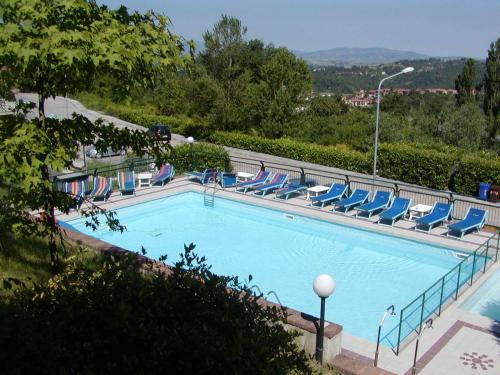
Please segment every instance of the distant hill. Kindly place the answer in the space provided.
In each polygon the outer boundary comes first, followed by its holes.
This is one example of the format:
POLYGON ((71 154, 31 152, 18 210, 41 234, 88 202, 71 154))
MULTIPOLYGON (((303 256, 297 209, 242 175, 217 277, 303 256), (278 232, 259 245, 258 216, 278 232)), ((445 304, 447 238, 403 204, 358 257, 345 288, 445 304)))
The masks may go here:
POLYGON ((405 51, 382 48, 334 48, 332 49, 309 52, 294 51, 295 55, 302 58, 311 64, 324 66, 333 65, 342 66, 363 65, 386 64, 404 60, 411 60, 428 59, 430 56, 409 51, 405 51))
MULTIPOLYGON (((361 89, 365 90, 376 89, 379 82, 385 76, 396 73, 405 67, 414 66, 415 72, 398 76, 385 83, 383 87, 406 88, 412 89, 425 88, 443 88, 450 89, 454 88, 454 81, 462 70, 466 59, 460 59, 452 60, 432 58, 424 60, 404 60, 392 63, 376 65, 340 66, 324 66, 314 65, 310 66, 313 82, 314 92, 329 92, 337 94, 353 93, 361 89)), ((475 85, 481 85, 485 72, 485 60, 476 60, 476 76, 475 85)))

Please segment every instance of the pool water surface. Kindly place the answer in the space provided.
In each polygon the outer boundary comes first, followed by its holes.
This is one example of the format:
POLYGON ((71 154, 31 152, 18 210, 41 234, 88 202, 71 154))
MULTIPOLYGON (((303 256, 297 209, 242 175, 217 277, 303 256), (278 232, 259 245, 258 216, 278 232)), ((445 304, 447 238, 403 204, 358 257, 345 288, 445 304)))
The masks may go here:
POLYGON ((478 288, 464 303, 461 308, 474 313, 485 316, 496 321, 500 322, 500 270, 498 270, 478 288))
MULTIPOLYGON (((139 251, 143 245, 148 256, 155 259, 164 254, 168 255, 167 263, 172 264, 178 260, 185 244, 196 243, 196 253, 206 257, 214 273, 237 276, 243 280, 252 275, 252 284, 256 284, 265 293, 275 291, 283 304, 309 314, 318 315, 320 302, 312 288, 312 281, 317 274, 325 273, 335 277, 337 286, 333 295, 326 301, 326 319, 343 325, 345 332, 375 342, 379 319, 388 305, 395 305, 397 312, 461 261, 453 250, 368 231, 299 216, 286 215, 282 212, 216 197, 214 208, 204 206, 202 194, 191 192, 117 209, 118 220, 128 228, 123 234, 102 228, 94 232, 85 226, 85 218, 67 222, 75 229, 94 237, 132 251, 139 251)), ((384 332, 392 329, 398 324, 396 316, 386 321, 384 332)))

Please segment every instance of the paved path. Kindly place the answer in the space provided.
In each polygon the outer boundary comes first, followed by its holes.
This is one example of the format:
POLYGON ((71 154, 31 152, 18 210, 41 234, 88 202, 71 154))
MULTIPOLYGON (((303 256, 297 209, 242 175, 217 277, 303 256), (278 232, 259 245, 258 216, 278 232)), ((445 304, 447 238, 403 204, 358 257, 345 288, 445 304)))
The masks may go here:
MULTIPOLYGON (((81 103, 79 101, 63 97, 58 96, 54 99, 47 99, 45 105, 46 116, 52 114, 60 118, 70 118, 73 113, 81 114, 88 118, 89 120, 94 121, 101 118, 107 122, 112 123, 119 128, 126 128, 146 131, 147 128, 120 119, 115 117, 104 114, 100 112, 88 109, 81 103)), ((26 101, 38 102, 38 98, 36 94, 26 93, 20 93, 15 96, 19 99, 26 101)), ((171 144, 174 145, 187 142, 184 136, 176 134, 172 134, 172 139, 171 144)), ((37 115, 37 109, 31 113, 31 117, 37 115)))

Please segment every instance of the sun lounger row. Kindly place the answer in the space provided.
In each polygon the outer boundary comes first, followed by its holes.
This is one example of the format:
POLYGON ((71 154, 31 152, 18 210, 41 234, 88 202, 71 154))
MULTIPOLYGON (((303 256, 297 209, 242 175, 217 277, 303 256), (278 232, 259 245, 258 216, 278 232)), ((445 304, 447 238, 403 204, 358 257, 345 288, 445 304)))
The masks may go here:
MULTIPOLYGON (((353 209, 357 210, 356 217, 370 218, 374 215, 378 215, 377 224, 393 226, 396 221, 407 216, 412 203, 411 199, 395 196, 390 192, 380 190, 375 192, 371 201, 370 192, 362 189, 356 189, 348 196, 348 185, 339 183, 332 183, 326 193, 310 198, 309 206, 316 208, 323 208, 330 203, 333 207, 332 211, 345 213, 353 209)), ((308 187, 295 182, 288 182, 288 175, 279 173, 272 174, 268 171, 260 170, 252 180, 237 183, 236 173, 220 172, 214 169, 208 169, 203 172, 188 172, 189 177, 196 179, 202 183, 217 182, 224 187, 234 186, 236 192, 245 194, 251 192, 255 195, 263 196, 270 192, 275 192, 275 199, 288 200, 291 195, 303 194, 308 187)), ((474 230, 480 230, 485 224, 488 214, 485 210, 470 208, 463 220, 448 225, 447 235, 461 238, 467 233, 474 230)), ((452 218, 453 204, 436 202, 430 212, 426 215, 416 219, 414 230, 427 232, 452 218)))
MULTIPOLYGON (((93 188, 88 197, 94 200, 101 200, 106 201, 111 193, 112 189, 112 182, 111 177, 95 176, 93 180, 93 188)), ((117 173, 117 178, 118 188, 121 195, 131 194, 135 194, 135 173, 132 171, 121 171, 117 173)), ((61 190, 76 200, 76 206, 78 209, 85 196, 85 184, 83 180, 79 180, 77 181, 65 182, 61 190)), ((175 173, 174 168, 171 164, 163 164, 157 174, 151 177, 151 186, 164 186, 165 183, 172 179, 175 173)))
MULTIPOLYGON (((334 207, 332 211, 345 212, 354 207, 357 210, 356 217, 363 215, 370 218, 372 214, 379 212, 377 223, 393 225, 395 221, 406 216, 411 205, 411 199, 399 197, 392 197, 392 192, 378 191, 376 192, 372 201, 366 203, 369 197, 369 192, 365 190, 359 189, 354 190, 350 196, 342 199, 345 195, 347 190, 347 186, 333 183, 328 192, 319 196, 311 198, 311 207, 323 207, 326 203, 331 202, 334 207)), ((463 219, 455 223, 448 225, 448 230, 447 235, 461 238, 467 233, 475 230, 479 231, 484 225, 488 215, 488 211, 474 208, 470 208, 463 219)), ((452 219, 453 204, 447 203, 436 202, 429 214, 416 219, 415 230, 429 232, 434 227, 442 224, 446 221, 452 219)))

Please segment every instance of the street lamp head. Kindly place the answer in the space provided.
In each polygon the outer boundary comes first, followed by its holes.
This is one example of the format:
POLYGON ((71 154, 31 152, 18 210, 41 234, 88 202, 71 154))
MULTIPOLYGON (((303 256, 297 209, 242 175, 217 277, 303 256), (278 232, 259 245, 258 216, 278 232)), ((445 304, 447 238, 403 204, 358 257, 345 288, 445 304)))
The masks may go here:
POLYGON ((187 138, 187 142, 190 144, 192 144, 194 142, 194 138, 190 136, 187 138))
POLYGON ((313 288, 315 292, 318 296, 322 298, 326 298, 328 297, 334 292, 336 284, 334 279, 330 276, 325 274, 321 274, 316 277, 313 282, 313 288))
POLYGON ((409 73, 414 71, 414 68, 412 67, 407 67, 403 69, 402 72, 403 73, 409 73))

